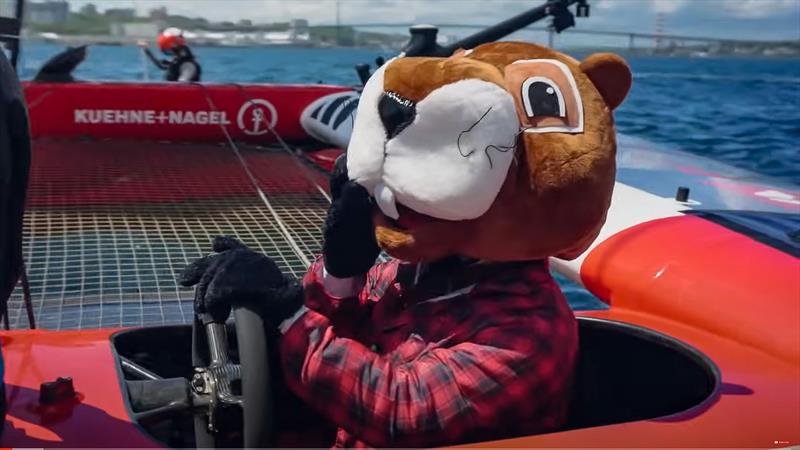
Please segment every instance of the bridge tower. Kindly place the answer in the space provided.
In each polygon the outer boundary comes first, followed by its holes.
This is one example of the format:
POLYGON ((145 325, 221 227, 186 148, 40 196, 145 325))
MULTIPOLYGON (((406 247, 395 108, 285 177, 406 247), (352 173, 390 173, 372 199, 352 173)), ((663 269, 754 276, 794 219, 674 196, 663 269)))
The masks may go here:
POLYGON ((665 12, 658 12, 656 16, 655 31, 655 48, 658 49, 662 48, 664 32, 664 24, 666 16, 665 12))

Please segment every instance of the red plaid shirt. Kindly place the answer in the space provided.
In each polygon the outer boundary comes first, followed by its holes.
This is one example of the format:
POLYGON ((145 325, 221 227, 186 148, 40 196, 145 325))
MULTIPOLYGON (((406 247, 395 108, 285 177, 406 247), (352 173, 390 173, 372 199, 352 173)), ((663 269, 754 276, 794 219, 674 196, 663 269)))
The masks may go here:
POLYGON ((363 282, 354 284, 351 295, 334 297, 326 285, 321 258, 312 265, 304 279, 307 311, 287 328, 281 347, 285 378, 291 389, 339 427, 336 447, 436 446, 551 431, 561 425, 565 418, 578 342, 575 318, 544 262, 489 264, 441 264, 420 275, 415 265, 393 261, 374 265, 363 282))

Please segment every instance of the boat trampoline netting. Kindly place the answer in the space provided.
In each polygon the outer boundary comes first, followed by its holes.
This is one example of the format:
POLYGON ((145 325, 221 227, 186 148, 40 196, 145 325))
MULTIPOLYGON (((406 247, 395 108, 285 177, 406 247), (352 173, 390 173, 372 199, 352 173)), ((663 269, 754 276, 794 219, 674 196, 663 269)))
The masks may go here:
MULTIPOLYGON (((328 205, 326 176, 284 149, 240 145, 235 149, 228 145, 129 141, 79 141, 35 140, 23 242, 33 307, 38 328, 65 329, 150 325, 188 322, 192 317, 192 290, 179 287, 174 278, 188 262, 209 252, 213 236, 225 234, 237 237, 252 248, 272 256, 284 272, 300 276, 320 249, 321 227, 328 205)), ((18 285, 8 304, 11 328, 28 327, 21 289, 18 285)))

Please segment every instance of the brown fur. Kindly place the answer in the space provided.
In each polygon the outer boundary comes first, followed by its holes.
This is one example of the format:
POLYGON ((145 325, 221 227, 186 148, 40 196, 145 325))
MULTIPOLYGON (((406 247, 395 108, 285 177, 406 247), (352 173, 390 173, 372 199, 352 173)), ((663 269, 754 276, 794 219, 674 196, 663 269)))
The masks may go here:
POLYGON ((396 60, 391 65, 391 70, 387 70, 384 76, 384 91, 396 93, 415 102, 421 101, 432 91, 442 86, 456 82, 460 80, 474 78, 495 83, 502 87, 504 82, 504 76, 490 65, 477 60, 466 58, 438 58, 410 57, 396 60))
POLYGON ((402 58, 392 63, 385 72, 384 89, 418 102, 440 86, 464 79, 475 78, 495 83, 505 88, 504 73, 506 66, 518 60, 539 59, 555 59, 567 65, 572 73, 582 98, 584 117, 584 132, 579 134, 557 133, 524 133, 516 151, 516 158, 494 203, 484 215, 474 220, 462 221, 435 220, 412 230, 399 230, 377 210, 375 216, 376 236, 381 247, 393 256, 410 261, 428 261, 454 254, 495 261, 529 260, 555 256, 574 258, 587 248, 595 238, 604 222, 611 197, 615 176, 616 140, 611 110, 620 104, 626 95, 631 83, 630 70, 621 58, 610 54, 595 54, 581 62, 550 49, 531 44, 510 42, 479 46, 470 55, 447 58, 402 58))

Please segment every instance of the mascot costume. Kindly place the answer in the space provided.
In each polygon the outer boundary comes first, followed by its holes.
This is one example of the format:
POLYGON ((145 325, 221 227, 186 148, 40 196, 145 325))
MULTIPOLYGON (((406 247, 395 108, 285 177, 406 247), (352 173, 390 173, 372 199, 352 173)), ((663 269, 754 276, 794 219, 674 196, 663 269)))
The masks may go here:
POLYGON ((604 222, 614 183, 616 142, 612 111, 623 101, 631 85, 631 72, 623 60, 612 54, 594 54, 582 61, 534 44, 508 42, 483 45, 445 58, 412 57, 390 60, 371 77, 363 90, 347 155, 338 161, 331 181, 332 202, 324 228, 323 252, 300 283, 282 275, 270 257, 259 254, 230 238, 216 238, 213 254, 188 265, 180 279, 185 286, 197 285, 197 310, 226 318, 233 300, 262 302, 270 324, 281 330, 280 355, 285 382, 294 393, 338 428, 335 446, 413 447, 446 445, 552 431, 565 424, 578 346, 576 320, 548 269, 548 257, 575 258, 591 244, 604 222), (393 259, 375 263, 382 250, 393 259))

